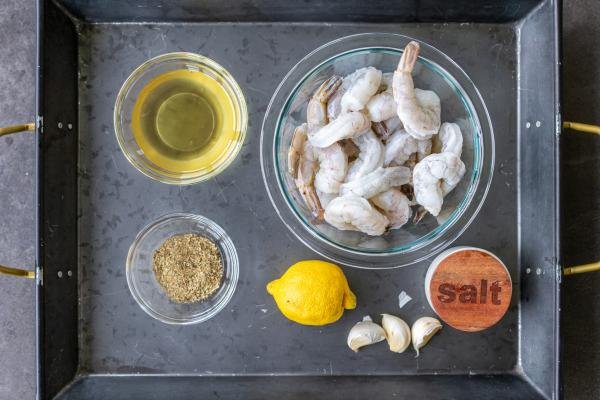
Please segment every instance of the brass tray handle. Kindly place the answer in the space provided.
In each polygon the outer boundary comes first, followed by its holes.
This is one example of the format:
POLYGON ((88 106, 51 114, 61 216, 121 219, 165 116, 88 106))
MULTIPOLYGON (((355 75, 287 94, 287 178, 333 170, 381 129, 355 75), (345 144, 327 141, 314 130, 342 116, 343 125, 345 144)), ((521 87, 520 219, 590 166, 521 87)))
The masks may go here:
POLYGON ((14 133, 25 131, 34 131, 35 129, 35 123, 27 123, 25 124, 16 125, 5 127, 0 127, 0 136, 2 136, 14 133))
MULTIPOLYGON (((566 267, 563 270, 563 275, 571 275, 575 274, 586 273, 600 270, 600 261, 590 263, 576 266, 566 267)), ((562 123, 564 129, 569 129, 581 132, 596 134, 600 135, 600 126, 593 125, 566 121, 562 123)))
MULTIPOLYGON (((0 274, 10 275, 11 276, 24 278, 35 279, 35 271, 21 269, 4 266, 0 264, 0 274)), ((25 131, 34 131, 36 126, 35 123, 27 123, 23 124, 5 127, 0 127, 0 136, 2 136, 14 133, 25 131)))

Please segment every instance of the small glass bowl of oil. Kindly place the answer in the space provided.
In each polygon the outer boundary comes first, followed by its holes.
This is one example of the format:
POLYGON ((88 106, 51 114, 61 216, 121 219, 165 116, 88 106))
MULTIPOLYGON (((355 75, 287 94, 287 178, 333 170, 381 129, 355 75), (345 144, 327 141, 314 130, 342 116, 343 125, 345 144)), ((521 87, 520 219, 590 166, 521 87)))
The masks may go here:
POLYGON ((147 61, 132 72, 119 91, 115 105, 114 116, 115 133, 121 149, 131 164, 144 174, 161 182, 172 184, 185 185, 203 181, 220 173, 233 161, 241 149, 247 130, 247 108, 241 89, 230 73, 213 60, 193 53, 179 52, 161 55, 147 61))

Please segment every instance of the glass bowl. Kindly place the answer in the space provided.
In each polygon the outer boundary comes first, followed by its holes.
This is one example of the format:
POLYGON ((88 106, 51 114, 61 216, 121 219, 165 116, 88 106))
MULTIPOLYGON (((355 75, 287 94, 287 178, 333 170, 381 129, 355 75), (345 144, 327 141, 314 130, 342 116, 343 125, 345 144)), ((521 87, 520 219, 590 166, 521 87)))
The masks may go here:
MULTIPOLYGON (((158 56, 147 61, 134 70, 124 83, 117 96, 114 111, 114 124, 116 137, 122 151, 130 163, 141 172, 147 176, 164 183, 182 185, 187 185, 203 181, 219 174, 236 158, 243 144, 247 128, 247 107, 242 91, 237 83, 227 70, 213 60, 200 55, 184 52, 176 52, 158 56), (173 167, 169 169, 148 155, 156 152, 149 146, 144 150, 136 139, 132 124, 134 120, 136 101, 144 88, 154 86, 154 90, 160 87, 155 78, 178 70, 200 72, 207 76, 207 83, 219 89, 219 93, 223 93, 228 103, 219 106, 226 107, 234 122, 228 136, 219 141, 212 142, 215 154, 206 165, 198 166, 182 161, 177 168, 173 167)), ((154 124, 158 124, 161 107, 152 110, 154 124)))
POLYGON ((233 296, 239 276, 239 262, 235 247, 231 239, 221 227, 207 218, 197 215, 182 213, 167 214, 142 229, 133 242, 129 250, 126 263, 126 275, 128 286, 132 295, 140 307, 151 316, 165 323, 185 325, 203 322, 213 317, 226 306, 233 296), (167 239, 175 235, 193 233, 206 237, 216 244, 221 254, 224 270, 221 287, 208 298, 202 301, 186 304, 172 302, 167 296, 157 281, 153 272, 152 261, 155 250, 167 239))
POLYGON ((467 75, 452 59, 430 45, 417 40, 422 48, 413 74, 416 87, 435 91, 442 101, 442 122, 455 122, 461 127, 464 139, 462 159, 466 167, 466 173, 459 185, 444 198, 444 206, 438 219, 428 214, 419 224, 410 223, 401 228, 376 237, 353 231, 340 231, 324 222, 316 224, 301 198, 287 167, 287 153, 295 127, 306 120, 306 107, 310 97, 323 81, 334 74, 344 76, 362 67, 373 66, 385 72, 394 72, 404 47, 413 39, 402 35, 386 33, 367 33, 343 37, 321 46, 302 59, 284 78, 273 95, 264 118, 261 137, 261 163, 263 178, 272 203, 283 222, 300 241, 321 255, 338 263, 363 268, 393 268, 418 262, 442 250, 457 238, 471 223, 482 206, 492 179, 494 160, 494 139, 489 115, 479 92, 467 75))

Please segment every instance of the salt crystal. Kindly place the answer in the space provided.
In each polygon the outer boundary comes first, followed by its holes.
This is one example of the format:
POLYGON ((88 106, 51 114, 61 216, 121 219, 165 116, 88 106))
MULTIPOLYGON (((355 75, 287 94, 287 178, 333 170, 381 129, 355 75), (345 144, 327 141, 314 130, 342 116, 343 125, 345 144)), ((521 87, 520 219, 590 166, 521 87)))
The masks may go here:
POLYGON ((408 302, 412 300, 412 299, 405 291, 401 291, 401 292, 398 297, 399 305, 400 308, 403 308, 408 302))

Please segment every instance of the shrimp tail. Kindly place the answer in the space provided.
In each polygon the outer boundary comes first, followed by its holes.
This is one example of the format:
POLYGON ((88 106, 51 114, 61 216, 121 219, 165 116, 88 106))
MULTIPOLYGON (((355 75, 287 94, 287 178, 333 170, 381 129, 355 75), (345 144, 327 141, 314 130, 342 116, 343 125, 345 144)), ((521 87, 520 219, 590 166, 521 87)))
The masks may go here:
POLYGON ((342 148, 350 160, 348 161, 352 161, 355 160, 358 156, 360 152, 360 150, 356 144, 351 140, 353 139, 342 139, 340 142, 342 148))
POLYGON ((422 206, 420 206, 415 213, 413 220, 413 224, 416 225, 427 215, 428 211, 422 206))
POLYGON ((318 223, 322 222, 324 218, 324 210, 321 205, 319 198, 314 187, 309 187, 305 185, 298 183, 298 187, 301 195, 305 202, 315 219, 313 222, 318 223))
POLYGON ((397 71, 402 72, 412 73, 413 70, 420 51, 420 46, 416 41, 412 41, 407 44, 403 52, 400 60, 398 64, 397 71))
POLYGON ((334 75, 324 81, 314 94, 321 103, 326 103, 333 94, 334 94, 341 84, 343 80, 340 76, 334 75))
POLYGON ((391 134, 391 133, 388 129, 384 121, 380 121, 382 122, 372 122, 372 129, 375 133, 381 140, 381 141, 385 143, 388 139, 391 134))
POLYGON ((314 171, 305 171, 301 168, 298 168, 297 175, 295 182, 301 196, 311 213, 315 218, 316 222, 322 221, 324 217, 324 211, 322 207, 317 193, 313 184, 314 180, 314 171), (305 172, 309 174, 309 176, 305 176, 305 172))
POLYGON ((288 151, 288 171, 291 175, 295 177, 300 157, 303 150, 304 144, 306 142, 307 136, 306 132, 307 128, 307 124, 305 123, 296 128, 293 134, 290 147, 288 151))

